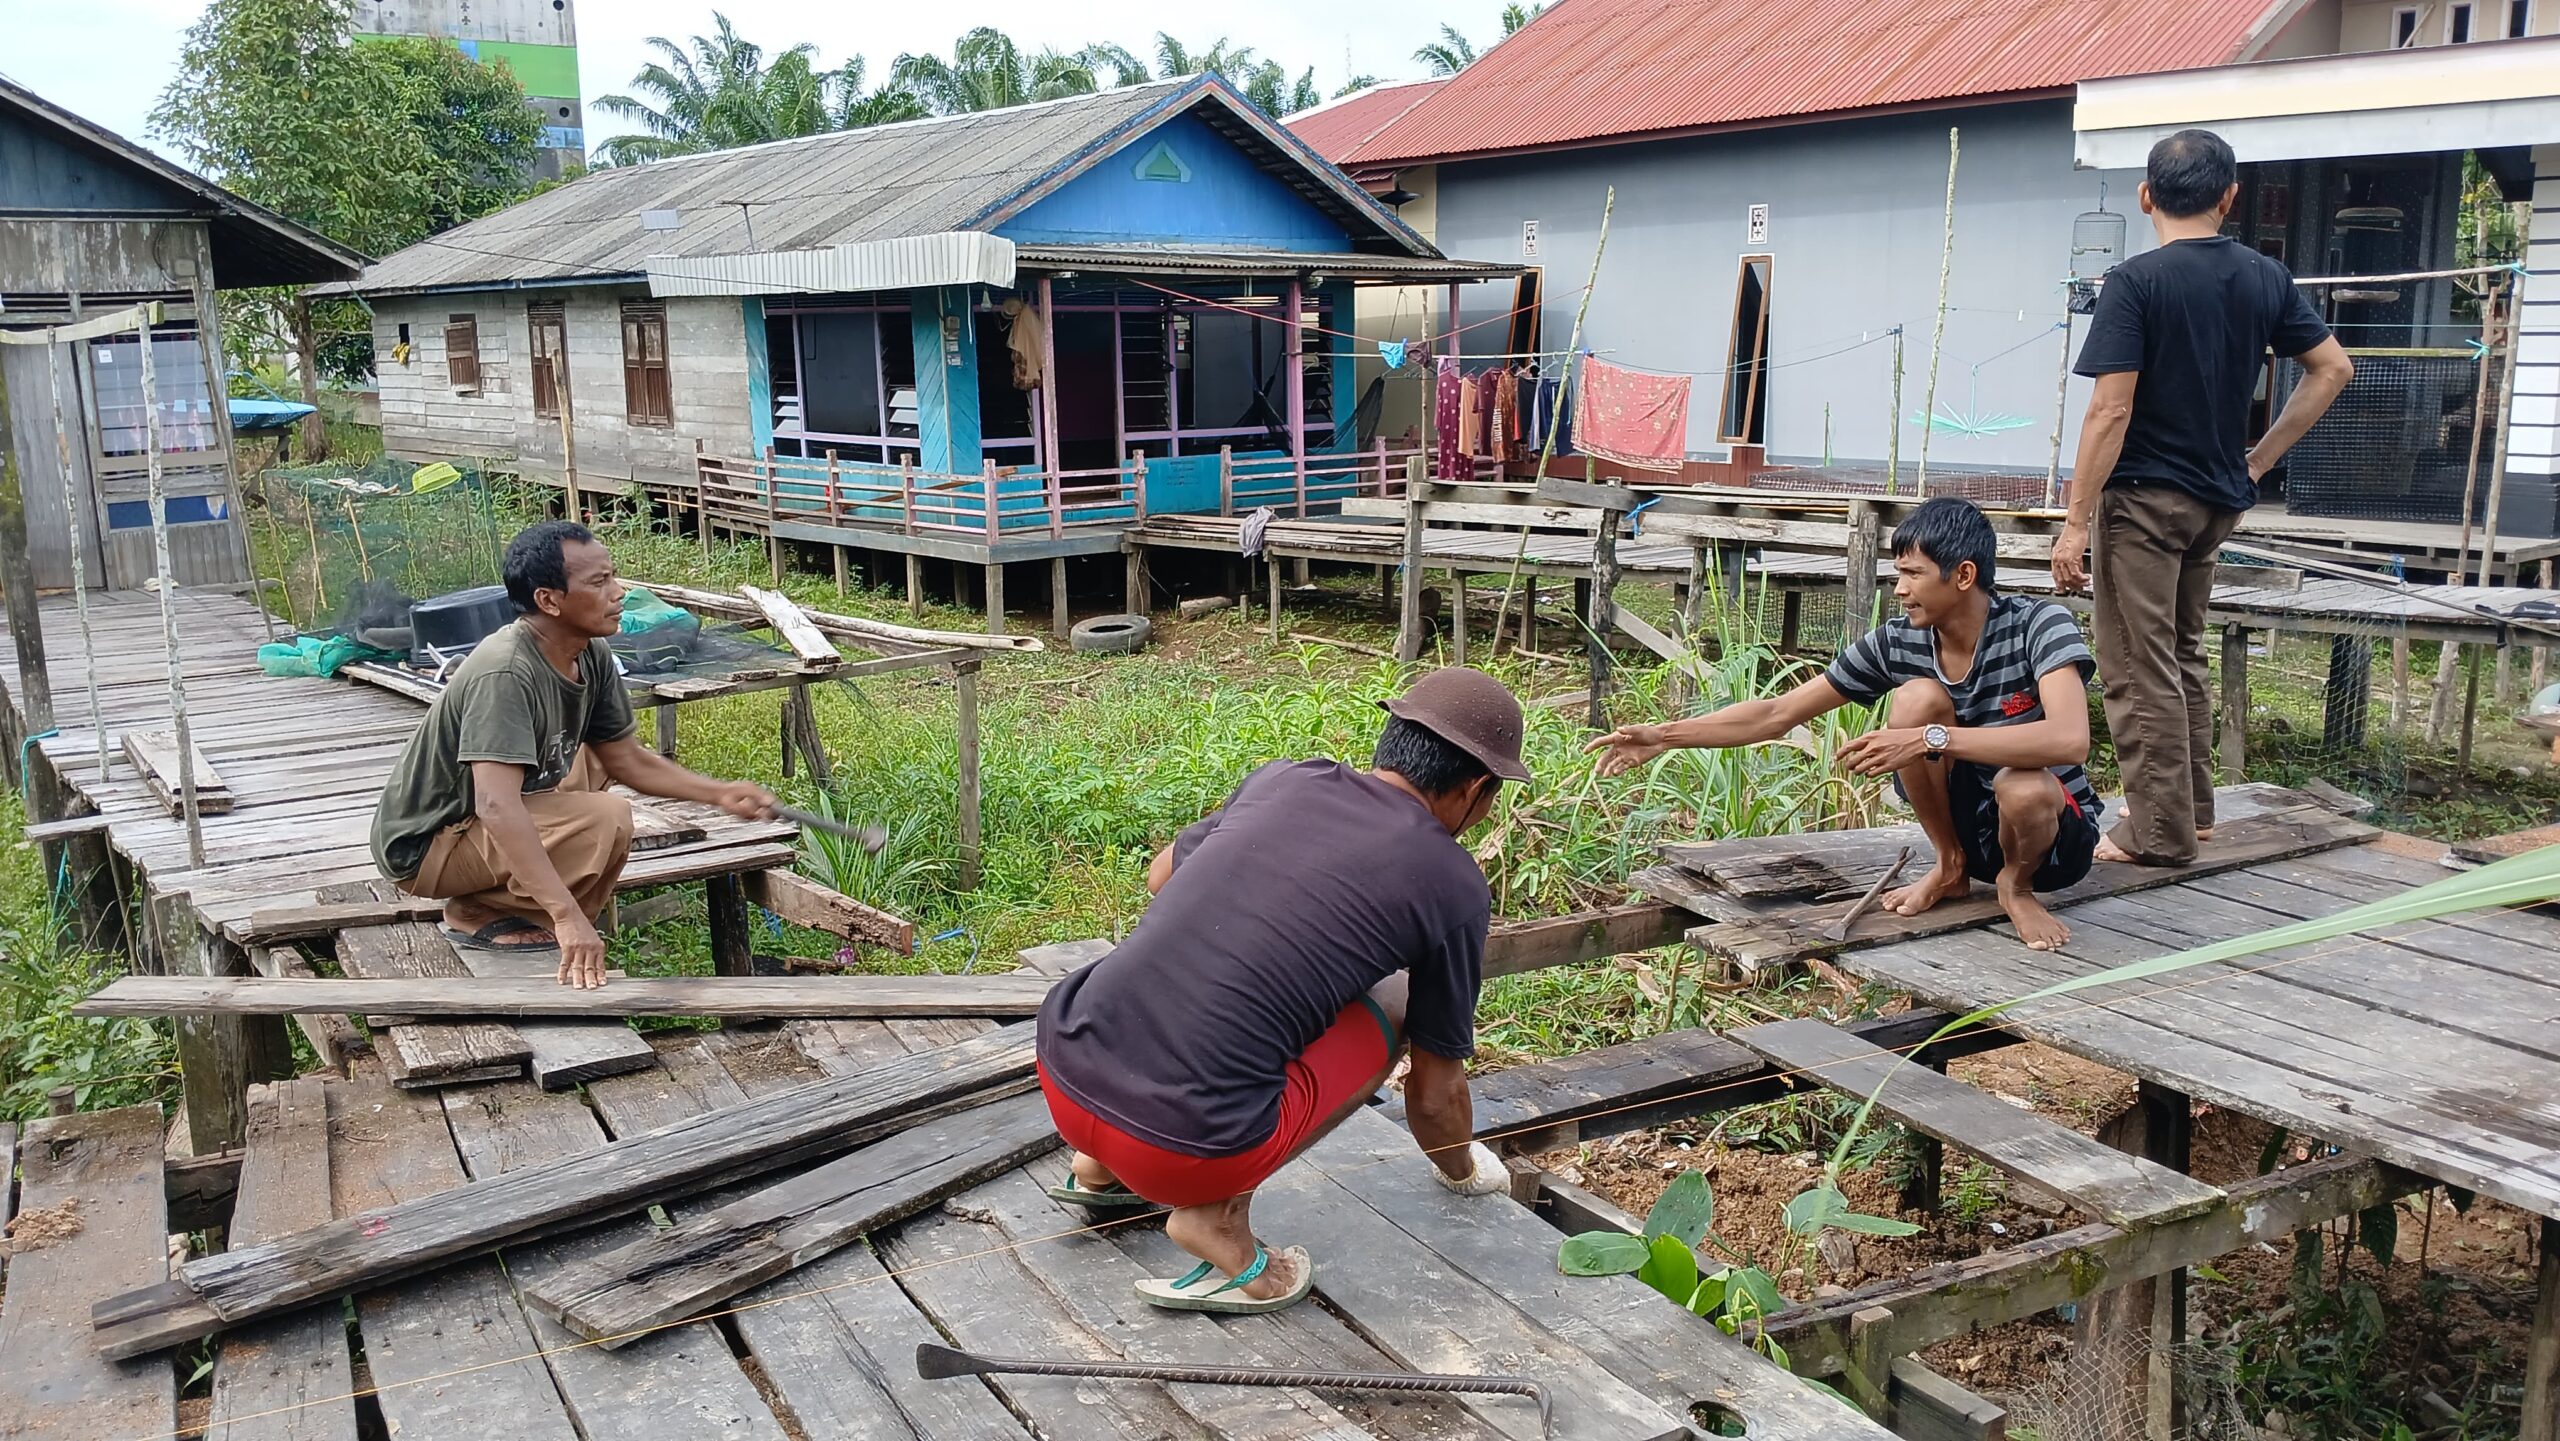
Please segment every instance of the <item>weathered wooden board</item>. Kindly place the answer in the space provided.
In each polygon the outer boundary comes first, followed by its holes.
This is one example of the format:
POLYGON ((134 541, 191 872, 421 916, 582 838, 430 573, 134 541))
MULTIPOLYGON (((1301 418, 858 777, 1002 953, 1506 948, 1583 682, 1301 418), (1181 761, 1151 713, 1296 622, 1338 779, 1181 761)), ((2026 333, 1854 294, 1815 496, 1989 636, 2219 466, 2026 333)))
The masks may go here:
POLYGON ((524 1288, 526 1302, 577 1335, 612 1348, 647 1330, 696 1314, 1059 1145, 1044 1099, 1025 1094, 922 1124, 672 1227, 653 1231, 612 1252, 596 1254, 524 1288))
MULTIPOLYGON (((122 750, 157 800, 172 815, 183 815, 183 800, 180 756, 174 731, 128 731, 122 738, 122 750)), ((200 744, 191 744, 198 815, 221 815, 233 809, 234 797, 230 787, 205 755, 200 744)))
POLYGON ((801 925, 888 949, 903 956, 915 952, 915 927, 913 922, 876 909, 789 870, 775 869, 748 873, 743 882, 747 900, 770 911, 786 923, 801 925))
MULTIPOLYGON (((616 1354, 584 1346, 537 1313, 528 1317, 545 1362, 583 1435, 638 1441, 688 1441, 709 1436, 725 1441, 784 1441, 785 1432, 716 1329, 708 1324, 675 1325, 638 1339, 616 1354)), ((466 1168, 478 1182, 592 1153, 606 1142, 594 1113, 574 1097, 512 1085, 489 1085, 443 1092, 446 1114, 466 1168)), ((509 1278, 521 1289, 648 1230, 644 1221, 610 1225, 564 1239, 510 1245, 503 1253, 509 1278)))
MULTIPOLYGON (((1049 977, 1021 973, 955 976, 626 977, 587 991, 541 976, 470 976, 455 978, 274 979, 243 977, 121 977, 77 1005, 74 1014, 93 1016, 193 1014, 296 1014, 315 1011, 419 1017, 582 1017, 651 1016, 887 1018, 972 1016, 1001 1019, 1034 1016, 1051 983, 1049 977)), ((431 932, 421 945, 449 946, 431 932)), ((380 969, 379 959, 367 957, 365 966, 380 969)))
MULTIPOLYGON (((656 1063, 656 1053, 647 1041, 619 1017, 589 1020, 524 1019, 511 1026, 530 1049, 528 1068, 533 1079, 545 1089, 565 1089, 602 1077, 648 1068, 656 1063)), ((456 957, 475 979, 515 978, 557 983, 557 958, 522 956, 456 948, 456 957)))
MULTIPOLYGON (((352 1057, 373 1055, 372 1041, 344 1014, 315 1013, 296 1016, 296 1022, 325 1066, 344 1075, 352 1057)), ((254 947, 247 951, 253 969, 260 975, 278 979, 318 980, 318 972, 297 946, 254 947)))
POLYGON ((806 662, 834 662, 842 659, 841 651, 820 632, 807 613, 781 592, 743 585, 740 592, 753 604, 797 658, 806 662))
MULTIPOLYGON (((1376 1118, 1356 1115, 1335 1136, 1345 1147, 1338 1175, 1312 1152, 1281 1171, 1256 1194, 1256 1228, 1274 1245, 1303 1240, 1314 1253, 1317 1289, 1331 1307, 1401 1366, 1419 1371, 1530 1376, 1546 1383, 1554 1394, 1556 1434, 1594 1439, 1686 1436, 1686 1423, 1604 1367, 1595 1355, 1522 1312, 1464 1263, 1453 1263, 1344 1185, 1354 1180, 1447 1193, 1422 1174, 1430 1164, 1413 1150, 1413 1140, 1376 1118), (1371 1157, 1390 1143, 1410 1159, 1360 1168, 1351 1156, 1371 1157)), ((1535 1408, 1514 1398, 1468 1398, 1470 1409, 1504 1436, 1529 1441, 1543 1434, 1535 1408)), ((1460 1229, 1499 1224, 1498 1208, 1509 1207, 1531 1227, 1541 1224, 1505 1196, 1467 1198, 1485 1203, 1458 1223, 1460 1229)), ((1552 1249, 1524 1253, 1530 1262, 1553 1270, 1552 1249)))
MULTIPOLYGON (((380 1052, 390 1079, 400 1086, 423 1087, 521 1075, 532 1049, 510 1026, 478 1019, 449 1024, 408 1024, 392 1026, 381 1032, 380 1052)), ((392 926, 367 927, 341 932, 338 942, 339 963, 350 975, 369 985, 427 984, 430 989, 451 990, 454 982, 475 983, 434 925, 410 923, 392 926)), ((258 984, 288 986, 308 996, 311 988, 350 982, 275 980, 258 984)), ((173 1011, 180 1014, 203 1011, 207 993, 173 1011)), ((182 982, 239 978, 127 977, 182 982)), ((333 1004, 328 1008, 345 1015, 365 1008, 333 1004)), ((383 1007, 382 1013, 412 1014, 409 1007, 383 1007)))
POLYGON ((698 821, 672 813, 658 804, 635 800, 632 806, 634 830, 630 851, 636 855, 704 841, 709 833, 698 821))
POLYGON ((153 1283, 167 1274, 167 1226, 161 1169, 163 1120, 155 1105, 32 1121, 23 1138, 24 1177, 0 1322, 0 1437, 157 1437, 175 1433, 176 1377, 166 1362, 117 1363, 64 1339, 78 1333, 89 1305, 102 1296, 153 1283))
MULTIPOLYGON (((1630 884, 1661 901, 1724 917, 1687 933, 1703 950, 1748 970, 1992 924, 2005 919, 1988 887, 1913 917, 1873 910, 1859 920, 1848 942, 1829 940, 1823 933, 1846 915, 1855 898, 1736 914, 1733 902, 1679 867, 1664 866, 1637 873, 1630 884)), ((2058 912, 2100 898, 2176 883, 2182 879, 2371 840, 2380 832, 2315 806, 2306 805, 2222 824, 2192 865, 2182 870, 2098 861, 2082 881, 2044 898, 2058 912)))
MULTIPOLYGON (((10 1122, 0 1122, 0 1238, 5 1238, 8 1225, 14 1215, 17 1187, 17 1126, 10 1122)), ((0 1244, 0 1278, 6 1278, 6 1246, 0 1244)))
MULTIPOLYGON (((1539 1323, 1555 1345, 1578 1349, 1580 1374, 1626 1387, 1684 1422, 1698 1403, 1721 1407, 1740 1415, 1753 1434, 1799 1441, 1884 1441, 1887 1433, 1851 1409, 1805 1385, 1700 1318, 1629 1276, 1597 1278, 1562 1276, 1554 1261, 1562 1236, 1506 1195, 1459 1198, 1429 1179, 1411 1137, 1374 1116, 1361 1114, 1313 1148, 1298 1164, 1387 1223, 1383 1239, 1463 1277, 1539 1323)), ((1319 1272, 1319 1289, 1368 1333, 1384 1342, 1372 1317, 1330 1284, 1345 1267, 1319 1272)), ((1556 1406, 1558 1435, 1596 1435, 1573 1420, 1561 1393, 1556 1406)), ((1447 1366, 1404 1357, 1415 1369, 1508 1369, 1495 1364, 1447 1366)), ((1507 1414, 1479 1406, 1488 1419, 1507 1414)), ((1555 1385, 1550 1370, 1533 1373, 1555 1385)), ((1326 1255, 1338 1249, 1328 1234, 1326 1255)))
POLYGON ((2007 1104, 1986 1092, 1900 1058, 1846 1032, 1807 1018, 1760 1024, 1730 1033, 1732 1039, 1804 1080, 1855 1097, 1871 1099, 1879 1112, 1923 1133, 1980 1156, 2002 1170, 2060 1194, 2092 1218, 2123 1226, 2155 1223, 2199 1212, 2223 1199, 2223 1191, 2007 1104))
MULTIPOLYGON (((260 1322, 222 1339, 216 1355, 207 1441, 356 1441, 358 1429, 347 1327, 343 1313, 323 1306, 260 1322)), ((246 1150, 230 1232, 236 1242, 260 1241, 332 1219, 326 1083, 313 1077, 254 1088, 249 1095, 246 1150)))

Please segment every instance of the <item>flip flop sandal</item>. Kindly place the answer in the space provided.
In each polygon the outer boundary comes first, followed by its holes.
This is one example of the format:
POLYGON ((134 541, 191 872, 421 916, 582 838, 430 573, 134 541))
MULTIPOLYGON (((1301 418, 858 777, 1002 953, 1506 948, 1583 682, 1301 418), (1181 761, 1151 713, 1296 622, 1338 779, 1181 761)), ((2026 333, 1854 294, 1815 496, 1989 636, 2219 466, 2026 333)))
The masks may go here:
POLYGON ((1057 1201, 1097 1210, 1150 1207, 1156 1205, 1118 1181, 1101 1188, 1084 1188, 1071 1175, 1065 1183, 1047 1188, 1046 1195, 1057 1201))
POLYGON ((1171 1281, 1148 1279, 1134 1283, 1140 1298, 1160 1308, 1231 1314, 1262 1314, 1286 1309, 1311 1295, 1314 1269, 1307 1251, 1301 1247, 1289 1247, 1282 1253, 1296 1268, 1297 1281, 1290 1291, 1267 1299, 1251 1297, 1241 1290, 1267 1269, 1271 1254, 1257 1244, 1255 1261, 1242 1273, 1213 1287, 1207 1284, 1218 1275, 1214 1267, 1205 1261, 1183 1276, 1171 1281))
POLYGON ((512 916, 498 918, 475 931, 465 932, 448 925, 439 925, 438 929, 447 941, 457 947, 490 953, 538 955, 558 953, 557 941, 506 944, 502 938, 545 929, 521 918, 512 916))

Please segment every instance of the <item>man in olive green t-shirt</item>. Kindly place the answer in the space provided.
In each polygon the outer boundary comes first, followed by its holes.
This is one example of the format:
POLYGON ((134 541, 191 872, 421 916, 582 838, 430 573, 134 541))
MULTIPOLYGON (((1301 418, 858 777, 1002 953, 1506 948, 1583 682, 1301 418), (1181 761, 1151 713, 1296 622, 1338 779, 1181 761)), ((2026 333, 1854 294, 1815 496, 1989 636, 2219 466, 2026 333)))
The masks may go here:
POLYGON ((384 872, 412 894, 445 900, 443 931, 457 945, 498 952, 560 955, 560 982, 589 988, 604 984, 604 950, 595 925, 627 862, 633 833, 631 805, 603 788, 615 781, 646 795, 711 803, 747 820, 770 817, 774 797, 758 785, 707 778, 642 747, 607 639, 619 631, 623 595, 610 555, 585 526, 546 520, 515 536, 504 557, 504 579, 519 619, 481 642, 457 669, 404 751, 384 789, 373 826, 373 854, 384 872))

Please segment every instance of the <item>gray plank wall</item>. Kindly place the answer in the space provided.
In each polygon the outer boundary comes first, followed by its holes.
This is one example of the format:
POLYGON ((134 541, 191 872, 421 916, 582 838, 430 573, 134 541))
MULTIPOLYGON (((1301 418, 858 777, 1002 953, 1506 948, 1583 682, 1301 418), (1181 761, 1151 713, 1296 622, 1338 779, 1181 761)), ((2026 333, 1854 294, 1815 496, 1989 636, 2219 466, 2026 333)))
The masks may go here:
MULTIPOLYGON (((562 470, 559 424, 533 413, 531 340, 524 293, 391 298, 374 305, 386 449, 397 456, 424 461, 463 455, 518 459, 526 473, 555 480, 562 470), (449 385, 443 331, 450 316, 471 313, 479 320, 482 386, 478 396, 460 394, 449 385), (400 323, 411 326, 413 355, 405 367, 389 359, 400 323)), ((670 384, 676 418, 672 427, 633 426, 625 418, 620 310, 624 298, 644 298, 638 287, 580 287, 537 294, 562 301, 579 471, 585 481, 690 481, 696 439, 715 452, 744 456, 752 449, 743 307, 733 298, 677 298, 667 303, 670 384)))

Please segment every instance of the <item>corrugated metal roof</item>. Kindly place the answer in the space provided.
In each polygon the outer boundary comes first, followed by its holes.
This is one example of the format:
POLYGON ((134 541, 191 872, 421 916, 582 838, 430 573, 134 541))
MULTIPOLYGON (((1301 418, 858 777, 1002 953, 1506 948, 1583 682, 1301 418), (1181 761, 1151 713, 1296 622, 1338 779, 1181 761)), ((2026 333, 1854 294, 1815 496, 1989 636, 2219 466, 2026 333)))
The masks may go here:
POLYGON ((1408 254, 1437 252, 1298 140, 1255 111, 1223 81, 1203 76, 1124 88, 1052 102, 821 135, 624 167, 609 168, 398 252, 370 267, 352 289, 365 294, 638 278, 652 256, 697 257, 802 249, 964 230, 990 229, 1151 125, 1190 112, 1226 133, 1351 228, 1408 254), (675 229, 647 229, 643 212, 676 211, 675 229))
POLYGON ((1562 0, 1346 153, 1326 152, 1343 166, 1425 162, 1872 109, 2064 90, 2082 80, 2218 64, 2235 59, 2272 0, 1834 0, 1789 6, 1754 0, 1562 0))
MULTIPOLYGON (((304 226, 242 198, 200 176, 0 76, 0 104, 72 145, 145 173, 200 200, 206 208, 214 285, 225 289, 299 284, 352 277, 367 258, 304 226)), ((5 190, 0 190, 0 208, 10 204, 5 190)))
POLYGON ((1287 127, 1332 163, 1349 171, 1359 166, 1361 147, 1448 82, 1447 76, 1428 80, 1384 83, 1291 115, 1286 120, 1287 127))

